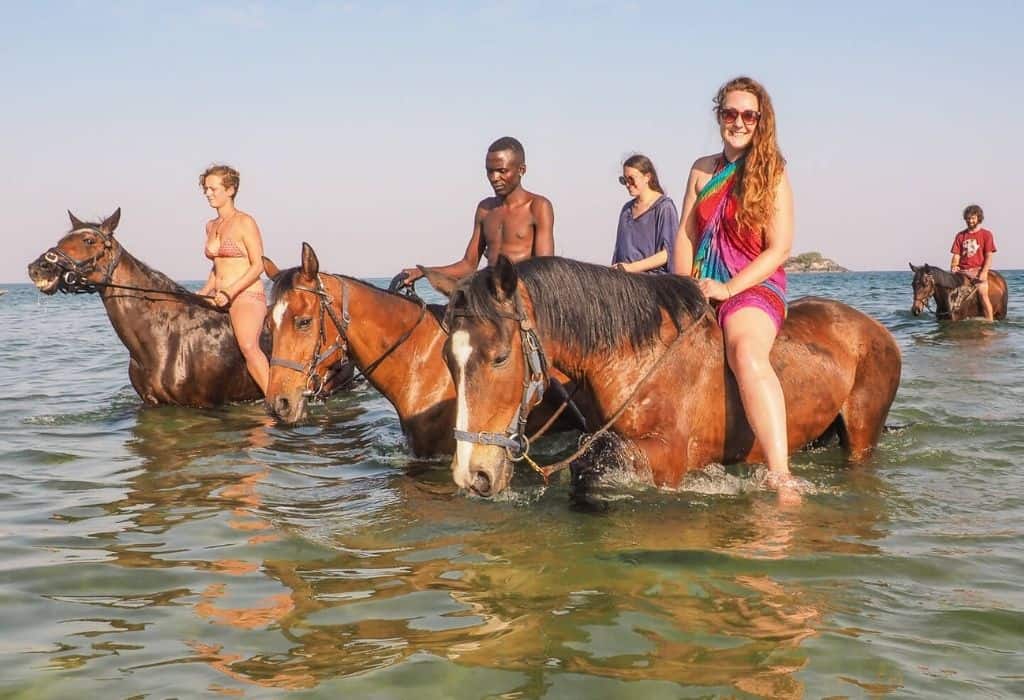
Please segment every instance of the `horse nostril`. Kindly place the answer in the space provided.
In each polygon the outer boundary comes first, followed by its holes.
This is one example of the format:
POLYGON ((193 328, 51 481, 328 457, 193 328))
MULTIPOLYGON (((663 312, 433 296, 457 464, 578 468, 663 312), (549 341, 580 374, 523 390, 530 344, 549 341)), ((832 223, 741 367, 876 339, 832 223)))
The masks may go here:
POLYGON ((290 405, 289 400, 285 397, 278 397, 274 403, 274 408, 276 415, 283 416, 288 413, 290 405))
POLYGON ((491 481, 488 475, 484 471, 475 472, 471 489, 480 496, 489 496, 491 491, 491 481))

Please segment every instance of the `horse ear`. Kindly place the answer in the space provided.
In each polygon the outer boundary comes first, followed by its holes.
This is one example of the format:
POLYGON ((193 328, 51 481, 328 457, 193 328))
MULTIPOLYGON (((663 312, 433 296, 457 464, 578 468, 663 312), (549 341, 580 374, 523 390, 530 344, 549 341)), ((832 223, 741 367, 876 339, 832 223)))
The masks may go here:
POLYGON ((276 279, 280 273, 280 269, 278 267, 272 260, 265 256, 262 256, 262 259, 264 267, 264 271, 271 280, 276 280, 276 279))
POLYGON ((908 262, 909 268, 910 266, 911 271, 916 273, 918 270, 918 268, 913 265, 914 264, 908 262))
POLYGON ((499 255, 497 262, 491 271, 491 275, 488 279, 490 291, 495 298, 500 301, 504 301, 512 298, 515 293, 518 283, 518 275, 514 266, 508 258, 503 255, 499 255))
POLYGON ((77 229, 82 228, 86 226, 86 224, 80 220, 68 209, 68 214, 72 225, 72 229, 77 229))
POLYGON ((311 246, 307 243, 303 241, 302 248, 301 267, 304 275, 310 278, 315 278, 319 272, 319 263, 315 252, 311 246))
POLYGON ((109 235, 113 235, 114 232, 118 225, 121 214, 120 208, 119 208, 100 224, 100 229, 109 235))
POLYGON ((458 283, 458 279, 454 277, 417 264, 417 268, 422 272, 424 277, 435 290, 447 297, 451 296, 452 292, 458 283))

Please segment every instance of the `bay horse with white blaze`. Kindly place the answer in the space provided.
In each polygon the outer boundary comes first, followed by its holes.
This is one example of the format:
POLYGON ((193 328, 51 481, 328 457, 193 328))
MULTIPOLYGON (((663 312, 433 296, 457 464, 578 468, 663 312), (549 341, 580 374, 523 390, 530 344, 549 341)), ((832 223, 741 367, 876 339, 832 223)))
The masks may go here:
MULTIPOLYGON (((129 378, 132 386, 145 403, 207 407, 262 398, 259 388, 249 374, 235 338, 227 314, 132 256, 113 235, 121 217, 119 209, 101 223, 82 222, 69 212, 72 230, 28 266, 29 277, 42 294, 51 295, 59 291, 71 293, 98 293, 116 333, 129 351, 129 378)), ((269 348, 269 338, 265 332, 260 343, 269 348)))
MULTIPOLYGON (((957 321, 977 317, 985 317, 978 289, 971 277, 961 273, 955 273, 927 264, 918 267, 910 263, 910 268, 914 275, 912 282, 913 300, 911 311, 915 316, 920 315, 928 305, 929 299, 935 302, 935 312, 938 319, 957 321)), ((990 270, 988 274, 988 292, 995 320, 1005 319, 1008 305, 1008 291, 1005 279, 1000 273, 990 270)))
MULTIPOLYGON (((300 267, 282 270, 266 257, 263 265, 273 281, 270 318, 274 330, 267 398, 270 409, 282 422, 293 423, 305 416, 309 396, 314 394, 327 356, 341 352, 395 408, 412 452, 417 456, 454 453, 455 388, 441 352, 447 335, 440 322, 444 307, 424 304, 419 298, 385 290, 356 278, 321 272, 314 248, 303 242, 300 267)), ((552 429, 578 427, 562 416, 551 419, 555 411, 538 410, 531 417, 529 431, 537 431, 552 419, 552 429)))
MULTIPOLYGON (((445 347, 445 359, 457 384, 457 447, 452 472, 457 485, 487 497, 505 490, 511 478, 516 415, 529 402, 522 386, 539 378, 533 370, 532 347, 538 345, 543 364, 548 363, 588 386, 604 424, 639 450, 656 485, 677 486, 685 472, 715 462, 763 461, 764 455, 747 422, 734 377, 726 364, 722 332, 694 280, 672 275, 636 275, 562 258, 537 258, 513 265, 503 257, 494 268, 479 272, 454 291, 449 307, 451 336, 445 347)), ((900 380, 901 354, 891 334, 879 322, 840 302, 809 297, 793 303, 770 356, 786 398, 788 442, 791 451, 829 435, 837 435, 851 462, 865 460, 877 443, 900 380)))

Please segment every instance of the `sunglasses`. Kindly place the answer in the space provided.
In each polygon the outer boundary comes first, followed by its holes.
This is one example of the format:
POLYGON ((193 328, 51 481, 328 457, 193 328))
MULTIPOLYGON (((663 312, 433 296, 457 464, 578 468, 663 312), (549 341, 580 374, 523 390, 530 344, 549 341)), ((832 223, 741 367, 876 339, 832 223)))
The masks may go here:
POLYGON ((734 108, 718 108, 718 115, 722 122, 726 124, 731 124, 735 122, 737 118, 741 118, 745 125, 751 126, 757 123, 760 119, 761 113, 754 110, 746 110, 740 111, 734 108))
POLYGON ((620 185, 635 187, 637 183, 633 177, 619 176, 618 181, 620 185))

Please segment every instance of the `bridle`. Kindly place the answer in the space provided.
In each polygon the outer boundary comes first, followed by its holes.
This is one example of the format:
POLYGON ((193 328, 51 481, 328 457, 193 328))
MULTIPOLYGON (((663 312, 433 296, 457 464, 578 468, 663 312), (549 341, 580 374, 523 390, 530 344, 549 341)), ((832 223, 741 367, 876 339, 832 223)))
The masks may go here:
POLYGON ((75 260, 57 246, 52 247, 43 254, 43 261, 56 266, 63 271, 59 279, 59 290, 63 293, 81 294, 86 293, 94 293, 102 286, 110 286, 110 280, 122 257, 123 249, 112 236, 97 227, 91 226, 82 226, 71 231, 69 235, 77 233, 93 233, 100 237, 103 242, 103 248, 96 254, 84 260, 75 260), (116 249, 107 267, 101 282, 89 282, 87 278, 96 268, 96 264, 110 249, 116 249))
MULTIPOLYGON (((530 318, 524 313, 518 289, 513 298, 514 308, 513 312, 498 311, 498 316, 516 321, 520 337, 525 369, 520 403, 504 433, 484 432, 471 432, 454 429, 454 438, 458 441, 503 447, 510 461, 517 462, 529 457, 530 441, 526 434, 526 426, 530 409, 541 401, 549 380, 547 359, 530 318)), ((449 308, 448 316, 453 318, 460 317, 471 318, 474 314, 449 308)))
MULTIPOLYGON (((567 467, 576 459, 586 452, 597 439, 611 428, 624 413, 651 376, 661 367, 673 351, 710 312, 707 306, 700 315, 693 318, 688 326, 679 329, 679 333, 636 384, 631 392, 621 404, 598 429, 581 440, 579 448, 570 456, 548 466, 540 466, 529 455, 530 442, 525 433, 528 412, 542 397, 548 379, 547 360, 531 321, 523 312, 518 290, 514 298, 514 313, 499 311, 498 316, 518 322, 523 353, 526 361, 521 401, 505 433, 454 431, 455 440, 478 444, 504 447, 507 457, 514 463, 524 460, 547 482, 551 475, 567 467)), ((449 316, 472 318, 476 316, 465 311, 453 310, 449 307, 449 316)), ((533 440, 543 434, 553 421, 549 422, 534 434, 533 440)))
POLYGON ((84 260, 79 261, 72 258, 57 246, 52 247, 43 254, 43 260, 63 271, 59 278, 58 288, 62 293, 81 294, 91 294, 107 288, 183 297, 187 299, 196 298, 212 299, 212 295, 200 295, 187 290, 175 289, 162 289, 116 284, 111 281, 114 272, 120 263, 125 250, 113 236, 94 226, 85 225, 72 230, 68 235, 87 232, 97 234, 103 240, 103 248, 96 254, 84 260), (115 251, 100 281, 90 282, 87 277, 96 270, 96 264, 111 248, 115 251))
MULTIPOLYGON (((321 364, 339 350, 347 353, 348 347, 347 331, 351 321, 349 310, 349 290, 344 278, 332 274, 341 284, 341 315, 339 319, 334 307, 334 299, 323 284, 322 275, 317 273, 315 288, 294 285, 291 289, 312 294, 317 297, 319 321, 318 337, 309 361, 305 364, 284 358, 272 356, 269 361, 270 366, 280 366, 305 375, 303 396, 313 399, 319 398, 327 384, 330 375, 327 370, 322 375, 317 371, 321 364), (330 318, 337 332, 335 339, 328 346, 325 325, 325 316, 330 318)), ((415 324, 408 329, 380 356, 361 370, 362 376, 366 378, 389 356, 408 339, 424 318, 426 310, 426 303, 413 293, 405 296, 418 302, 420 307, 420 312, 415 324)))
POLYGON ((939 320, 951 320, 954 314, 978 292, 978 286, 974 284, 970 285, 970 289, 964 290, 964 285, 953 288, 940 286, 930 272, 925 272, 921 279, 922 285, 921 290, 928 289, 922 294, 915 288, 914 304, 921 304, 922 308, 934 313, 939 320), (941 311, 937 308, 932 308, 931 303, 940 289, 949 290, 948 311, 941 311))

